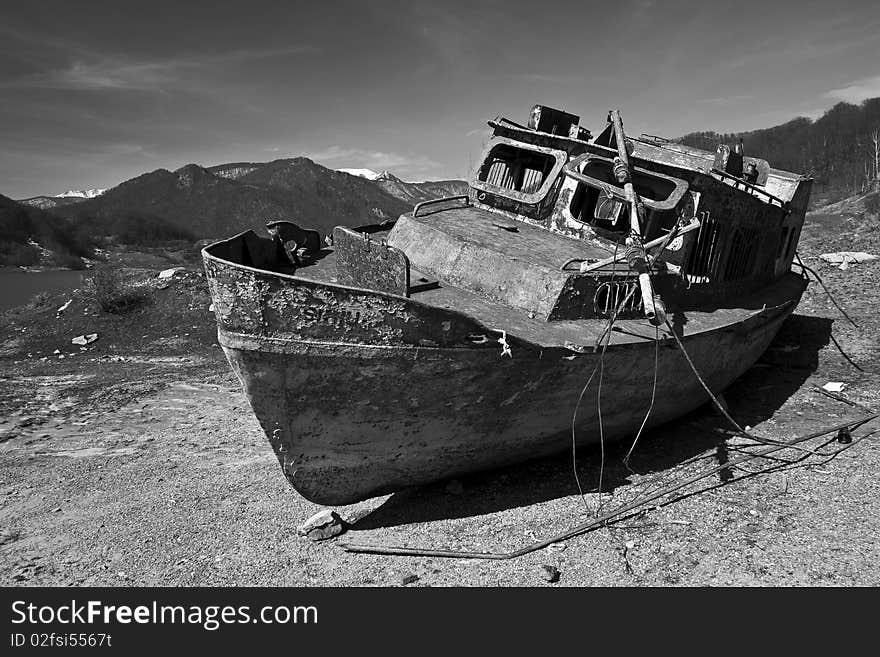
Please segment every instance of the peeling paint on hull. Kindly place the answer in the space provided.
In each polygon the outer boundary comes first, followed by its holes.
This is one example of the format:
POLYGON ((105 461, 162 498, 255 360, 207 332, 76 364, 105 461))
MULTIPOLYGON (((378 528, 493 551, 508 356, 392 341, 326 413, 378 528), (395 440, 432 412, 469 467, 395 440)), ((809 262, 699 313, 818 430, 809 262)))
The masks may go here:
MULTIPOLYGON (((494 339, 477 346, 465 336, 487 328, 455 311, 423 307, 409 299, 249 270, 205 259, 219 324, 219 340, 290 482, 307 500, 326 505, 342 505, 412 486, 560 452, 570 447, 570 426, 578 395, 602 354, 527 344, 512 336, 513 358, 503 357, 494 339), (305 311, 320 304, 325 303, 324 313, 305 311), (335 313, 343 319, 327 323, 335 313)), ((801 297, 802 283, 784 305, 749 313, 741 322, 685 335, 682 341, 712 390, 721 391, 756 361, 801 297)), ((610 345, 604 357, 602 403, 604 434, 609 441, 634 436, 649 406, 653 377, 654 341, 644 340, 610 345)), ((671 336, 660 341, 657 395, 649 427, 674 419, 709 401, 671 336)), ((595 381, 578 412, 577 433, 580 445, 599 441, 595 381)))

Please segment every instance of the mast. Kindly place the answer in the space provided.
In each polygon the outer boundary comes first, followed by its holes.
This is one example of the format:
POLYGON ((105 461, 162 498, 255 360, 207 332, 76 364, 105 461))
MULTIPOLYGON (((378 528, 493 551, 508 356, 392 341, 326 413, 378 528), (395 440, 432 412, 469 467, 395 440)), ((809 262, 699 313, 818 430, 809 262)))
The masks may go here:
POLYGON ((662 323, 665 313, 662 301, 654 292, 650 277, 646 251, 644 247, 641 223, 641 200, 632 183, 632 169, 626 147, 626 140, 619 110, 611 110, 609 114, 614 130, 618 156, 614 162, 614 175, 623 186, 625 195, 630 207, 630 226, 631 234, 626 240, 627 249, 626 258, 630 268, 637 272, 645 316, 653 323, 662 323))

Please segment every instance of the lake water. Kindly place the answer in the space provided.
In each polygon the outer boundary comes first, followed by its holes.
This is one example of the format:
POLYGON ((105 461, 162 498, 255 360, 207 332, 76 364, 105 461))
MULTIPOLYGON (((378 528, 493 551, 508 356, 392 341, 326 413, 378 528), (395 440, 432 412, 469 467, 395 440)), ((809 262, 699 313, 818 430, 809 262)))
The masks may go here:
POLYGON ((53 293, 64 290, 71 290, 80 286, 82 277, 85 272, 68 270, 26 271, 12 269, 8 270, 0 270, 0 312, 4 312, 10 308, 27 303, 32 297, 41 292, 53 293))

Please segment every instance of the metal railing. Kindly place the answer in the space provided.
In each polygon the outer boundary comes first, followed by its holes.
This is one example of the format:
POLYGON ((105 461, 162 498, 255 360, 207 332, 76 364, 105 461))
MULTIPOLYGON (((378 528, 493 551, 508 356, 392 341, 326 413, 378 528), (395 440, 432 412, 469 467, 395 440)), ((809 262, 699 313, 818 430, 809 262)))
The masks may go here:
POLYGON ((711 174, 719 179, 723 182, 736 188, 749 193, 764 200, 772 205, 776 205, 784 209, 788 210, 788 203, 755 185, 733 175, 713 167, 710 171, 711 174))

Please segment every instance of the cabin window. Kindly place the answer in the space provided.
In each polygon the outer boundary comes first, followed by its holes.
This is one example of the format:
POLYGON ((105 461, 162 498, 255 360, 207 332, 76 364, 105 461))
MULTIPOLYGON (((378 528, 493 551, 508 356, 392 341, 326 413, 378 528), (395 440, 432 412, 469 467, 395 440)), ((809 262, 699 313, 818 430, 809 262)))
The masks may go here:
POLYGON ((746 277, 752 272, 757 251, 759 235, 757 230, 740 227, 735 230, 731 239, 727 262, 724 274, 724 280, 729 281, 739 280, 746 277))
POLYGON ((705 216, 702 221, 694 244, 690 252, 687 264, 684 270, 690 283, 708 283, 714 275, 720 255, 721 229, 717 222, 705 216))
POLYGON ((594 187, 579 183, 574 192, 569 208, 573 218, 582 223, 607 230, 616 232, 629 233, 630 226, 628 210, 624 201, 616 197, 607 195, 594 187))
MULTIPOLYGON (((589 225, 598 233, 609 239, 618 241, 629 234, 631 225, 629 205, 624 198, 624 191, 617 181, 613 171, 614 163, 612 159, 591 155, 583 155, 577 159, 577 173, 566 171, 568 175, 577 181, 568 209, 573 219, 583 224, 589 225)), ((632 179, 634 187, 646 210, 642 228, 646 238, 651 239, 659 234, 661 230, 670 228, 678 216, 675 210, 687 189, 686 182, 658 173, 635 168, 632 179)))
POLYGON ((556 159, 553 155, 537 152, 507 144, 499 144, 492 148, 479 171, 478 180, 494 187, 528 194, 532 194, 540 190, 544 182, 556 164, 556 159))

